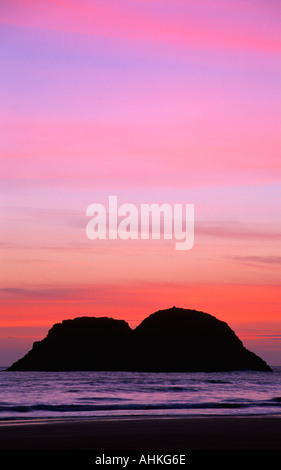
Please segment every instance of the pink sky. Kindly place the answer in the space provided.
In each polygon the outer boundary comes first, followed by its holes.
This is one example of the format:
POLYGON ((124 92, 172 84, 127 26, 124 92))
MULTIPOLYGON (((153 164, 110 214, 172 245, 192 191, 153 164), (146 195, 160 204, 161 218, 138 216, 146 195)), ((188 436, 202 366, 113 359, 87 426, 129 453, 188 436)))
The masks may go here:
POLYGON ((280 242, 281 108, 280 84, 281 74, 281 7, 278 1, 229 2, 225 0, 199 1, 158 0, 80 1, 3 0, 0 9, 2 54, 1 75, 1 183, 2 187, 1 220, 1 273, 0 364, 7 365, 28 350, 34 341, 44 336, 53 323, 80 315, 106 315, 125 319, 133 326, 155 310, 174 305, 206 311, 229 323, 246 345, 273 364, 281 364, 280 270, 281 262, 280 242), (173 241, 91 241, 86 238, 86 208, 95 201, 107 205, 109 195, 117 195, 119 203, 193 203, 195 207, 195 246, 190 252, 176 252, 173 241))

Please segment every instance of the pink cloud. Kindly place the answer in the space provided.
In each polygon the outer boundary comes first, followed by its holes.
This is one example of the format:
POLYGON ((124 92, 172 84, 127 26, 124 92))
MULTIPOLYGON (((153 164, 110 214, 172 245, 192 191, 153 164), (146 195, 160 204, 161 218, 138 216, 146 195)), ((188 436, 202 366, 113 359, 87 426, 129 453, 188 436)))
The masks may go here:
POLYGON ((196 9, 196 2, 189 3, 187 8, 183 6, 175 20, 174 15, 169 13, 168 7, 166 15, 146 8, 145 2, 137 8, 132 7, 132 2, 94 2, 61 1, 9 0, 1 9, 1 22, 11 24, 34 28, 41 28, 81 34, 99 35, 148 42, 162 43, 187 48, 211 48, 274 52, 280 52, 281 48, 280 36, 276 33, 278 28, 274 21, 275 8, 272 12, 273 18, 269 27, 261 29, 259 25, 262 19, 260 13, 256 14, 256 1, 251 8, 240 2, 234 7, 224 2, 216 2, 214 15, 214 5, 208 10, 208 4, 200 2, 196 9), (246 12, 254 27, 247 22, 243 21, 246 12), (212 20, 211 24, 205 12, 206 7, 212 20), (258 22, 257 26, 253 18, 258 22))
POLYGON ((246 132, 236 138, 231 127, 213 124, 211 120, 200 128, 200 121, 191 124, 185 129, 161 128, 161 124, 153 128, 132 123, 98 123, 86 121, 37 119, 15 116, 6 116, 4 126, 6 130, 7 150, 2 153, 1 180, 6 183, 72 187, 81 188, 115 188, 151 186, 161 187, 186 186, 191 187, 201 185, 205 186, 278 181, 281 168, 277 150, 277 142, 272 141, 271 134, 254 137, 246 132))

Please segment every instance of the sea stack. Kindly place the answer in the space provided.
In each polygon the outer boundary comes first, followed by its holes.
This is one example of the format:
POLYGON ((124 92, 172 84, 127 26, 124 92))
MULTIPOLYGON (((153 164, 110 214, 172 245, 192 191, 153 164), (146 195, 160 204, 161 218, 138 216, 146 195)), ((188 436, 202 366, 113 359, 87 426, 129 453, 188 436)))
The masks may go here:
POLYGON ((144 320, 134 331, 136 345, 139 355, 137 368, 141 370, 176 371, 222 371, 248 369, 252 370, 271 371, 270 367, 259 357, 244 347, 241 341, 226 323, 209 314, 203 312, 173 307, 173 308, 156 312, 144 320))
POLYGON ((71 320, 65 320, 60 323, 54 325, 43 340, 34 343, 32 348, 27 354, 12 365, 8 370, 52 371, 123 370, 121 366, 126 364, 131 336, 132 331, 129 326, 125 321, 105 317, 101 318, 91 317, 79 317, 71 320))
POLYGON ((80 317, 54 325, 43 340, 34 343, 32 349, 23 357, 9 367, 10 371, 22 370, 29 371, 56 371, 85 370, 161 372, 206 372, 242 370, 272 371, 264 360, 244 347, 241 341, 226 323, 207 313, 174 307, 169 309, 157 311, 145 319, 133 331, 125 321, 110 318, 80 317))

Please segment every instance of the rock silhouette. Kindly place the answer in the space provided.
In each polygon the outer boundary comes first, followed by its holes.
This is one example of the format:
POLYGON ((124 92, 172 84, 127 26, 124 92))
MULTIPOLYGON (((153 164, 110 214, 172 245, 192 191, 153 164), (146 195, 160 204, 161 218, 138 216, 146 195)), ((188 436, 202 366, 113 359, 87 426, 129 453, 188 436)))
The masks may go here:
POLYGON ((245 348, 232 329, 226 323, 207 313, 173 307, 173 308, 156 312, 145 319, 133 331, 125 321, 109 318, 81 317, 70 320, 65 320, 60 324, 55 324, 42 341, 35 342, 32 349, 22 358, 13 364, 8 370, 51 371, 86 370, 170 372, 213 371, 224 371, 245 369, 263 371, 271 371, 270 367, 258 356, 245 348))
POLYGON ((171 371, 221 371, 247 369, 266 371, 271 368, 259 357, 245 348, 232 329, 226 323, 207 313, 173 307, 172 309, 164 310, 155 313, 146 318, 134 331, 138 354, 138 368, 146 370, 171 371))
POLYGON ((39 370, 43 371, 76 370, 119 370, 122 364, 126 364, 128 349, 132 331, 126 321, 107 318, 83 317, 79 317, 72 320, 65 320, 60 324, 55 324, 49 331, 46 337, 41 341, 35 342, 32 349, 26 355, 11 366, 8 370, 39 370))

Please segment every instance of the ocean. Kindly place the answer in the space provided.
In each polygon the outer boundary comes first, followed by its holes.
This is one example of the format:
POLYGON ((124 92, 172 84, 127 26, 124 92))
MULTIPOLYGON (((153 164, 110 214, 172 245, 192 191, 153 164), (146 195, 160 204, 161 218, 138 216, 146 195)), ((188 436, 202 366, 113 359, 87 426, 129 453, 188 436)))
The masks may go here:
POLYGON ((73 420, 79 419, 143 417, 197 416, 234 415, 238 416, 253 415, 279 415, 281 411, 281 367, 274 367, 272 372, 239 371, 211 373, 152 373, 116 372, 14 372, 0 370, 0 421, 5 422, 66 419, 73 420))

